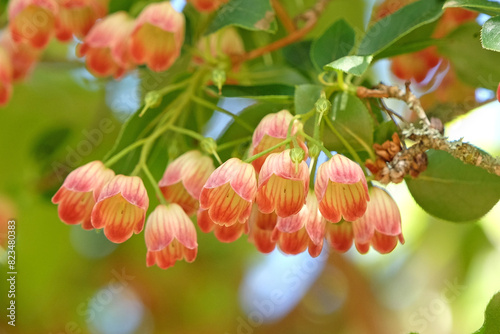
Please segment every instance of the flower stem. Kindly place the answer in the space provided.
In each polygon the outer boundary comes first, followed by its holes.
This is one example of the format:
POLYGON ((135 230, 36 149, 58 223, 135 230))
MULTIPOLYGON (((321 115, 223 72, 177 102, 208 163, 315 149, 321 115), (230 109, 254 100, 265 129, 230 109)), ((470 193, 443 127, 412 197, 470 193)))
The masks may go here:
POLYGON ((168 205, 158 185, 158 183, 153 176, 146 164, 142 164, 142 170, 150 182, 154 189, 160 204, 167 205, 168 205))
POLYGON ((318 140, 306 134, 305 132, 301 131, 300 134, 306 138, 308 142, 310 142, 316 145, 326 154, 329 159, 333 157, 332 153, 327 149, 324 146, 321 141, 318 140))
POLYGON ((227 142, 218 146, 217 149, 219 152, 231 147, 236 146, 240 144, 248 142, 252 140, 252 136, 248 136, 248 137, 241 138, 233 141, 227 142))
POLYGON ((290 143, 288 142, 292 141, 292 138, 288 137, 288 138, 281 142, 257 154, 252 156, 245 160, 246 163, 250 163, 255 160, 267 154, 284 145, 290 143))
POLYGON ((354 149, 348 142, 340 133, 334 126, 332 122, 328 118, 324 118, 328 126, 337 137, 342 143, 357 162, 362 166, 364 165, 363 162, 357 153, 354 149))
POLYGON ((128 153, 134 149, 146 143, 148 139, 147 138, 138 141, 126 147, 105 162, 104 165, 107 167, 109 167, 116 163, 128 153))
POLYGON ((254 128, 241 119, 241 118, 225 109, 222 108, 218 106, 217 105, 196 96, 190 96, 191 100, 194 102, 211 109, 216 110, 233 118, 236 123, 237 123, 247 130, 251 133, 253 133, 254 129, 254 128))
POLYGON ((205 139, 205 137, 198 133, 194 131, 179 127, 172 125, 170 125, 169 128, 171 130, 182 134, 187 135, 197 140, 201 141, 205 139))

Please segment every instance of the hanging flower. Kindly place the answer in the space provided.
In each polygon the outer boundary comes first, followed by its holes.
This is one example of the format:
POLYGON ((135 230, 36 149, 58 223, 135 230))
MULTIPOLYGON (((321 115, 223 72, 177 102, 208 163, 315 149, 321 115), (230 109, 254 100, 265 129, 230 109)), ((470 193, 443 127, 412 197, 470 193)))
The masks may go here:
POLYGON ((179 204, 189 216, 193 215, 199 207, 199 199, 202 188, 208 179, 210 175, 215 169, 211 158, 203 155, 198 151, 192 150, 182 155, 169 164, 162 178, 159 183, 159 187, 167 201, 179 204))
POLYGON ((306 203, 297 214, 284 218, 278 216, 276 227, 271 238, 276 240, 281 250, 288 254, 298 254, 308 249, 311 257, 317 257, 321 252, 325 235, 325 228, 326 222, 318 210, 318 203, 313 191, 309 191, 307 197, 306 203))
POLYGON ((228 2, 230 0, 187 0, 187 2, 191 3, 198 11, 203 12, 212 12, 216 10, 222 5, 228 2))
POLYGON ((258 207, 255 203, 253 206, 251 215, 249 219, 249 241, 253 243, 257 249, 259 251, 263 253, 269 253, 274 250, 276 245, 276 241, 272 239, 272 235, 277 223, 277 216, 274 212, 269 214, 264 214, 258 210, 258 207))
POLYGON ((55 30, 58 25, 58 6, 55 0, 11 0, 9 3, 9 27, 12 37, 15 42, 25 41, 35 48, 40 49, 44 48, 49 42, 51 38, 54 34, 55 30))
POLYGON ((286 150, 280 153, 274 153, 268 156, 259 174, 259 183, 256 201, 261 212, 268 213, 275 211, 279 217, 287 217, 295 214, 300 211, 306 200, 309 184, 309 172, 307 164, 303 161, 297 164, 293 162, 290 156, 290 150, 286 150))
POLYGON ((148 267, 157 264, 160 268, 165 269, 174 265, 176 261, 184 259, 188 262, 192 262, 196 259, 198 245, 195 227, 189 218, 180 206, 174 203, 167 206, 163 205, 158 205, 148 218, 145 231, 145 238, 148 251, 146 261, 148 267))
POLYGON ((133 176, 116 175, 104 186, 92 211, 91 218, 93 226, 97 229, 104 228, 104 233, 109 240, 116 243, 120 243, 125 241, 131 237, 133 233, 140 233, 144 227, 145 215, 149 204, 149 200, 146 190, 142 181, 139 177, 133 176))
MULTIPOLYGON (((288 130, 289 126, 292 121, 293 117, 288 110, 282 110, 279 112, 266 115, 260 122, 253 133, 251 150, 250 154, 255 155, 272 147, 278 144, 287 138, 288 130)), ((256 159, 252 163, 258 173, 261 169, 267 157, 272 153, 277 153, 285 150, 285 145, 282 146, 265 155, 256 159)), ((292 125, 291 134, 292 136, 303 127, 299 121, 295 120, 292 125)), ((307 148, 304 143, 303 139, 299 136, 297 139, 301 148, 307 153, 307 148)))
POLYGON ((0 107, 5 106, 8 102, 12 94, 12 79, 13 71, 11 62, 9 57, 7 53, 4 49, 0 47, 0 107))
POLYGON ((125 72, 133 67, 127 47, 129 38, 133 28, 133 20, 124 12, 116 12, 97 22, 92 28, 84 39, 82 44, 77 47, 77 55, 82 58, 84 55, 87 68, 93 75, 100 77, 112 76, 119 79, 125 72))
POLYGON ((184 16, 173 8, 170 2, 165 1, 151 4, 144 9, 136 20, 130 40, 130 52, 133 59, 136 64, 145 64, 154 71, 159 72, 168 69, 175 61, 179 56, 184 39, 185 21, 184 16))
POLYGON ((353 221, 363 216, 366 210, 367 204, 369 197, 367 185, 365 177, 361 167, 349 159, 339 154, 337 154, 328 161, 322 164, 318 169, 315 187, 315 191, 319 204, 319 209, 322 215, 329 221, 335 223, 339 222, 342 216, 346 221, 353 221))
POLYGON ((204 233, 208 233, 213 231, 216 238, 220 241, 226 243, 234 242, 238 239, 244 234, 248 233, 248 223, 243 223, 239 222, 228 226, 218 224, 213 222, 209 215, 208 210, 203 210, 199 209, 197 215, 197 221, 200 228, 204 233))
POLYGON ((107 13, 107 8, 109 0, 57 0, 59 4, 59 17, 60 23, 56 30, 56 37, 61 41, 65 42, 70 41, 73 37, 73 35, 79 38, 84 38, 98 19, 105 17, 107 13))
POLYGON ((114 177, 114 172, 110 169, 106 168, 101 161, 93 161, 72 171, 67 177, 61 187, 53 197, 51 201, 55 204, 59 204, 58 209, 59 218, 65 223, 70 225, 81 224, 84 229, 89 230, 94 228, 91 222, 91 216, 92 210, 97 200, 104 185, 114 177))
POLYGON ((11 34, 9 30, 5 30, 0 33, 0 48, 4 49, 10 59, 12 70, 12 80, 23 80, 31 71, 34 64, 38 61, 41 51, 32 47, 29 43, 22 41, 17 43, 13 41, 11 34))
POLYGON ((215 170, 210 176, 203 188, 200 195, 200 209, 207 210, 211 220, 215 223, 221 225, 229 226, 238 222, 245 223, 249 218, 251 211, 252 203, 255 197, 257 186, 255 171, 252 165, 235 158, 228 160, 215 170))

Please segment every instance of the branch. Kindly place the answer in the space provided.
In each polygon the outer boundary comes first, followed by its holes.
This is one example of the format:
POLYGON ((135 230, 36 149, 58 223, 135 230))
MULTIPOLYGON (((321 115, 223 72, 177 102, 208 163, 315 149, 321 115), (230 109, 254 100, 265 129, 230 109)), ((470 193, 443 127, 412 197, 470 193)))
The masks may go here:
POLYGON ((272 43, 256 49, 242 55, 236 55, 231 58, 233 66, 237 66, 243 62, 257 58, 271 52, 282 48, 290 44, 297 42, 307 35, 314 27, 317 22, 320 15, 330 0, 318 0, 315 6, 295 19, 298 20, 304 19, 305 23, 303 27, 298 30, 296 30, 283 38, 272 43))
POLYGON ((395 98, 406 102, 410 109, 416 113, 421 121, 426 125, 432 125, 428 118, 419 100, 411 91, 409 87, 411 83, 407 81, 405 85, 406 86, 404 91, 397 86, 389 86, 382 84, 377 85, 374 89, 369 89, 365 87, 361 86, 357 87, 356 93, 358 97, 363 98, 395 98))
POLYGON ((288 14, 285 9, 279 1, 280 0, 272 0, 271 2, 274 9, 277 15, 284 27, 287 31, 289 33, 295 32, 297 29, 294 22, 291 20, 288 14))

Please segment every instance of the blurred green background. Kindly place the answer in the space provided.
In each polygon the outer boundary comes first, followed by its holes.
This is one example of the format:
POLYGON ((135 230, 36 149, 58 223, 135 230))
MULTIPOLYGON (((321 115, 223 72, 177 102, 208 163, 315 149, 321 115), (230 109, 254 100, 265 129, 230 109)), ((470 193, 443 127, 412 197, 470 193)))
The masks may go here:
MULTIPOLYGON (((7 304, 6 263, 1 264, 2 276, 0 302, 2 310, 0 333, 104 334, 193 333, 297 333, 396 334, 413 332, 426 333, 471 333, 481 327, 484 310, 492 295, 500 289, 500 208, 499 204, 487 215, 474 224, 454 224, 430 217, 415 204, 404 184, 388 187, 401 209, 406 244, 387 255, 380 255, 372 250, 364 257, 353 250, 344 255, 324 253, 314 261, 308 255, 286 256, 277 251, 269 255, 259 254, 244 237, 232 244, 222 244, 211 234, 198 233, 199 252, 195 263, 179 262, 171 269, 145 268, 146 249, 142 233, 119 245, 111 244, 101 233, 63 224, 57 216, 57 207, 49 201, 69 171, 85 163, 102 158, 112 146, 123 121, 138 105, 139 93, 133 76, 119 83, 98 80, 90 76, 77 61, 50 61, 52 52, 57 55, 66 52, 62 45, 51 45, 45 62, 39 63, 30 80, 16 85, 10 106, 0 110, 0 203, 2 223, 11 218, 16 218, 16 327, 7 326, 7 304)), ((462 137, 493 155, 500 155, 500 115, 495 102, 470 113, 447 127, 447 134, 454 139, 462 137)))

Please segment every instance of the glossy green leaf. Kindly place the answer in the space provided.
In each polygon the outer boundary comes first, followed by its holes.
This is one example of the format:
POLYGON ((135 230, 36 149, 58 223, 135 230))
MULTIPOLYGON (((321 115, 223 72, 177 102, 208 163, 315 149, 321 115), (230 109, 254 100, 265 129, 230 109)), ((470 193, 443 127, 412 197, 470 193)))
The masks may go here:
MULTIPOLYGON (((371 148, 373 141, 373 122, 371 116, 363 103, 359 98, 344 92, 335 94, 332 101, 332 110, 328 116, 333 120, 333 124, 340 133, 356 151, 365 151, 365 148, 371 148)), ((322 87, 317 85, 303 85, 296 88, 295 100, 296 114, 303 114, 314 108, 314 104, 320 96, 322 87)), ((342 143, 334 133, 326 126, 324 126, 323 139, 325 147, 330 150, 344 153, 348 152, 342 143)), ((314 118, 311 118, 305 125, 306 131, 312 133, 314 129, 314 118)))
POLYGON ((435 44, 435 40, 431 37, 434 31, 439 20, 437 20, 430 23, 425 24, 412 31, 398 40, 387 48, 382 51, 375 56, 375 60, 385 58, 396 56, 401 54, 410 53, 418 51, 435 44))
POLYGON ((337 59, 347 56, 354 46, 355 40, 355 31, 345 20, 341 19, 332 24, 318 39, 314 40, 311 50, 311 59, 313 63, 318 69, 322 69, 327 64, 337 59))
POLYGON ((219 9, 208 30, 207 34, 212 33, 226 26, 233 25, 241 27, 250 30, 261 30, 273 33, 277 31, 277 24, 275 20, 275 14, 269 0, 255 0, 251 1, 245 0, 231 0, 231 1, 219 9))
MULTIPOLYGON (((232 85, 226 85, 222 87, 222 96, 227 97, 239 97, 256 99, 263 100, 286 99, 291 98, 294 94, 294 88, 295 87, 281 84, 275 84, 271 85, 246 86, 232 85)), ((210 86, 209 88, 214 94, 218 94, 218 88, 214 86, 210 86)))
POLYGON ((455 7, 463 8, 476 11, 490 15, 500 15, 500 3, 494 1, 484 0, 449 0, 444 3, 444 8, 455 7))
POLYGON ((488 305, 485 312, 485 318, 483 326, 477 331, 473 334, 495 334, 500 333, 500 291, 493 296, 488 305))
POLYGON ((380 52, 396 41, 419 27, 436 20, 442 15, 442 1, 438 0, 421 0, 406 6, 392 14, 385 17, 372 25, 361 42, 357 54, 360 55, 372 55, 380 52))
POLYGON ((374 56, 346 56, 332 62, 328 64, 323 68, 326 70, 340 70, 344 72, 349 73, 356 76, 361 76, 368 68, 374 56))
POLYGON ((295 103, 295 114, 304 114, 310 111, 314 106, 316 102, 320 97, 323 87, 319 85, 307 84, 296 86, 294 99, 295 103))
POLYGON ((394 133, 400 131, 392 120, 390 120, 382 123, 375 128, 374 135, 374 143, 382 144, 383 143, 388 140, 392 140, 392 136, 394 133))
POLYGON ((485 215, 500 199, 500 177, 490 173, 479 167, 466 164, 444 151, 428 150, 428 167, 426 171, 420 174, 418 178, 406 180, 409 189, 416 202, 428 213, 439 218, 450 221, 459 222, 475 221, 485 215))
POLYGON ((497 88, 500 81, 500 53, 483 49, 480 40, 480 27, 476 22, 471 22, 460 26, 446 37, 443 42, 439 44, 438 48, 440 53, 446 57, 452 64, 459 78, 466 83, 474 87, 481 87, 493 90, 497 88))
POLYGON ((495 17, 491 18, 485 22, 482 28, 481 33, 481 41, 483 48, 495 51, 500 52, 500 15, 495 17))

